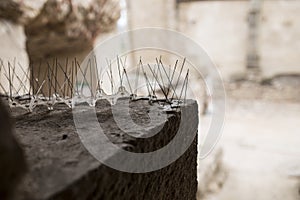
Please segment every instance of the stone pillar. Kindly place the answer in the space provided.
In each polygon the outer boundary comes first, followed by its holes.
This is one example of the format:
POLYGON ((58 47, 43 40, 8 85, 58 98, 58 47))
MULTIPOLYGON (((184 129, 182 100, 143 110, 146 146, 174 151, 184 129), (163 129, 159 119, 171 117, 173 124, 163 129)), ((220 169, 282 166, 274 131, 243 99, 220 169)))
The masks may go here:
MULTIPOLYGON (((11 0, 0 3, 0 10, 4 10, 0 17, 9 19, 24 26, 27 39, 26 46, 29 57, 32 72, 31 83, 35 92, 45 79, 48 75, 49 71, 52 76, 57 69, 52 65, 54 61, 60 63, 63 67, 67 66, 68 73, 72 66, 71 62, 75 57, 80 64, 86 56, 93 48, 95 37, 102 33, 113 29, 120 15, 120 11, 119 0, 91 0, 87 1, 69 0, 49 0, 35 1, 25 0, 21 1, 17 0, 11 0), (67 60, 70 60, 69 64, 66 64, 67 60), (48 63, 50 66, 50 70, 48 68, 48 63)), ((53 77, 51 82, 45 81, 42 91, 46 96, 53 94, 53 89, 50 93, 49 87, 49 83, 55 84, 53 77)), ((62 71, 58 71, 56 79, 59 85, 63 85, 65 80, 65 75, 62 71)))

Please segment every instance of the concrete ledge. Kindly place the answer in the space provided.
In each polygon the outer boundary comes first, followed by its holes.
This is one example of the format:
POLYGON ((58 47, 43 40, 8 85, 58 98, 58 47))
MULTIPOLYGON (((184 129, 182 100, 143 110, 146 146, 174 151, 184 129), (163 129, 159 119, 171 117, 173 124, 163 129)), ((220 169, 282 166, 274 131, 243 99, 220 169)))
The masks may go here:
MULTIPOLYGON (((162 169, 152 172, 140 174, 128 173, 121 172, 110 168, 100 163, 92 156, 87 151, 80 141, 74 126, 72 111, 62 106, 57 106, 53 111, 49 112, 45 108, 41 107, 36 108, 35 112, 30 114, 16 116, 16 129, 17 135, 22 143, 26 153, 30 171, 26 176, 17 194, 17 199, 39 200, 62 199, 82 200, 85 199, 141 199, 176 199, 180 200, 185 199, 189 200, 196 199, 197 185, 197 135, 194 139, 194 142, 189 148, 180 158, 170 165, 162 169)), ((124 134, 117 126, 113 118, 110 105, 106 101, 101 101, 96 104, 96 109, 98 120, 109 138, 113 143, 129 151, 140 152, 146 152, 160 148, 170 141, 176 133, 176 129, 177 125, 180 121, 180 114, 172 113, 168 115, 167 121, 162 129, 156 136, 146 139, 137 139, 124 134)), ((142 124, 146 124, 148 119, 149 104, 145 101, 136 101, 131 104, 131 117, 137 123, 142 124)), ((198 120, 197 103, 192 101, 186 108, 190 114, 189 121, 190 127, 185 130, 190 131, 197 132, 198 120)), ((158 106, 153 105, 159 113, 158 106)))

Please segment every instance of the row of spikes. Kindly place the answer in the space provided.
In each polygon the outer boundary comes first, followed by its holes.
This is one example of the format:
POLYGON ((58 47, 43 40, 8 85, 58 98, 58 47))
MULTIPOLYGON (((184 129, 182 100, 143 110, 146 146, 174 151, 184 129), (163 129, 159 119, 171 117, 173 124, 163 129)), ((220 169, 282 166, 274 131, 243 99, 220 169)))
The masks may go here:
POLYGON ((176 60, 173 70, 167 70, 162 61, 161 57, 156 59, 156 63, 153 67, 150 64, 144 65, 141 57, 139 60, 134 80, 135 84, 135 89, 130 79, 126 67, 126 57, 123 59, 117 57, 116 62, 116 67, 119 80, 119 84, 115 84, 115 79, 113 71, 113 65, 111 60, 106 60, 107 64, 105 72, 98 68, 96 57, 88 60, 86 66, 82 66, 76 58, 71 61, 71 68, 69 65, 69 60, 66 59, 65 65, 61 65, 56 58, 52 63, 46 62, 46 70, 41 61, 37 67, 31 66, 25 69, 20 63, 16 63, 15 59, 13 63, 8 62, 6 68, 4 62, 0 59, 0 74, 6 81, 0 81, 0 89, 3 93, 3 96, 7 98, 12 106, 16 106, 23 107, 32 111, 35 106, 39 104, 47 104, 49 109, 53 109, 54 104, 63 102, 72 107, 75 99, 78 101, 86 101, 93 105, 99 99, 108 99, 113 105, 119 97, 128 97, 132 100, 147 99, 152 102, 163 102, 163 106, 169 106, 178 107, 179 104, 185 102, 188 85, 189 69, 187 71, 185 76, 179 93, 176 92, 180 85, 186 59, 184 59, 181 66, 178 66, 178 60, 176 60), (147 91, 147 95, 141 96, 138 95, 138 88, 139 80, 142 75, 147 91), (104 75, 109 79, 111 90, 111 94, 107 94, 104 90, 103 85, 104 75), (159 99, 157 93, 161 93, 163 97, 159 99), (179 73, 177 77, 175 73, 179 67, 179 73), (126 78, 127 88, 125 86, 125 80, 126 78), (149 68, 147 73, 145 68, 149 68), (117 86, 118 90, 114 92, 117 86))

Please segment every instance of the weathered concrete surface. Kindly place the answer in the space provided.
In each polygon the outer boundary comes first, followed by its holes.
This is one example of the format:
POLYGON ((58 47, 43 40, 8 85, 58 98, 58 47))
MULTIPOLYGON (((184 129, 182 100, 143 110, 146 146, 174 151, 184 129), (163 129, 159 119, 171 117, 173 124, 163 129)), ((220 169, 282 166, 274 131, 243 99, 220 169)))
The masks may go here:
POLYGON ((14 127, 14 123, 10 116, 7 105, 5 105, 0 98, 0 153, 1 151, 0 158, 0 200, 8 200, 13 199, 13 195, 15 192, 17 186, 20 181, 26 170, 26 167, 24 153, 16 139, 14 135, 15 133, 14 127))
MULTIPOLYGON (((72 111, 57 107, 52 113, 39 108, 32 114, 24 115, 17 117, 17 134, 25 148, 29 164, 30 171, 27 175, 18 193, 18 199, 28 199, 32 200, 49 199, 120 199, 176 199, 180 200, 185 199, 196 199, 197 185, 197 136, 187 151, 176 161, 170 165, 162 169, 152 172, 141 174, 135 174, 120 172, 105 166, 96 160, 87 151, 81 143, 75 129, 72 115, 72 111)), ((97 113, 98 119, 102 127, 111 141, 115 144, 130 151, 139 152, 147 152, 161 147, 170 141, 176 133, 177 126, 176 125, 179 119, 177 114, 169 114, 168 119, 161 132, 148 140, 136 139, 125 134, 117 127, 113 119, 110 106, 104 101, 100 101, 97 105, 97 113)), ((147 113, 150 105, 145 101, 133 102, 131 116, 134 121, 139 124, 147 124, 149 119, 147 113)), ((190 115, 188 131, 197 131, 197 126, 198 116, 196 103, 194 102, 186 107, 189 111, 190 115)))

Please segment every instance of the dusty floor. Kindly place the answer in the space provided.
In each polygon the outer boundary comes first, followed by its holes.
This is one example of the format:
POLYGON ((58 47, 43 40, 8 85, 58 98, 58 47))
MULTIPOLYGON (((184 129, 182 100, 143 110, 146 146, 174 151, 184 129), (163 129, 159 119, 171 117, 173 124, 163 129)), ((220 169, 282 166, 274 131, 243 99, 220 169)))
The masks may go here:
POLYGON ((300 137, 299 129, 300 121, 300 93, 299 84, 292 85, 296 83, 294 78, 286 78, 285 81, 279 80, 272 82, 278 84, 260 86, 250 83, 235 84, 227 85, 227 107, 226 120, 222 137, 218 144, 224 151, 224 164, 228 171, 228 176, 222 188, 213 192, 204 199, 209 200, 253 200, 251 199, 262 200, 280 199, 289 200, 296 200, 300 199, 300 137))

